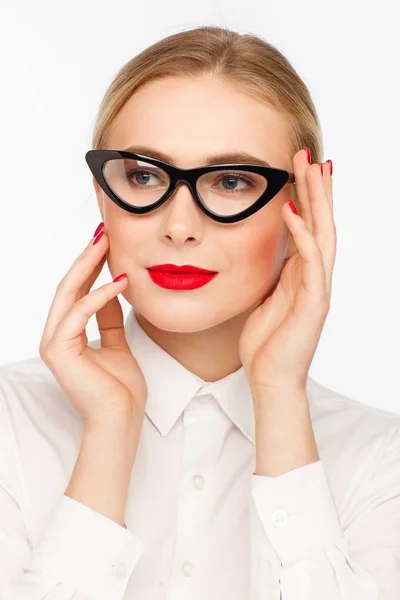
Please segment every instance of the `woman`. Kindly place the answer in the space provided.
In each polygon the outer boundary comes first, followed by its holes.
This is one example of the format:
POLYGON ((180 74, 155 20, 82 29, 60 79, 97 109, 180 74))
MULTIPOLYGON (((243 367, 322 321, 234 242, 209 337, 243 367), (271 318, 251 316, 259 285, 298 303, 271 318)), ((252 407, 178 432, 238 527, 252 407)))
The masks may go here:
POLYGON ((329 310, 336 243, 332 194, 332 161, 322 161, 322 140, 316 111, 306 86, 282 54, 260 38, 214 27, 199 27, 161 40, 129 61, 115 78, 101 104, 87 161, 91 170, 102 223, 58 286, 40 342, 40 357, 1 368, 1 597, 35 600, 162 600, 170 598, 226 600, 391 600, 400 597, 400 417, 353 401, 316 383, 307 375, 329 310), (90 291, 106 261, 115 280, 90 291), (84 329, 95 314, 101 338, 89 343, 84 329), (118 294, 122 294, 132 307, 125 325, 118 294))

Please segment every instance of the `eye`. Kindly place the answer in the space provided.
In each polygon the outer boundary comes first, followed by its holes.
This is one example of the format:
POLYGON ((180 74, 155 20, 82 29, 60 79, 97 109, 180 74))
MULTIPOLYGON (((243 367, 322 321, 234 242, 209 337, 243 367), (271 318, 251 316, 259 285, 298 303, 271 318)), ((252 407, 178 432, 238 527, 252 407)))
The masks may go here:
MULTIPOLYGON (((150 187, 149 182, 152 176, 153 177, 160 182, 160 175, 147 170, 139 169, 134 169, 129 171, 126 175, 127 178, 140 187, 150 187)), ((157 185, 157 182, 154 182, 150 185, 157 185)))
POLYGON ((230 173, 225 173, 219 177, 217 181, 217 185, 221 182, 227 182, 228 187, 222 186, 228 191, 244 191, 248 187, 252 188, 255 185, 253 181, 246 177, 240 174, 230 173), (241 182, 243 184, 241 187, 237 187, 237 182, 241 182))

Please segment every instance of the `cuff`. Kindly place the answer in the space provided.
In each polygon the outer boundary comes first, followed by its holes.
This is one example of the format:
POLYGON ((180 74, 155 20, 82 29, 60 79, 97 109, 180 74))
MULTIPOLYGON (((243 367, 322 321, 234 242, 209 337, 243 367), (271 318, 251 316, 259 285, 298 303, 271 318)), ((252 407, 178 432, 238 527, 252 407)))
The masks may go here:
POLYGON ((312 553, 327 547, 334 541, 339 541, 343 536, 343 532, 331 490, 322 461, 320 460, 275 477, 252 475, 252 488, 251 493, 255 507, 265 533, 280 559, 283 566, 293 563, 306 558, 312 553))
POLYGON ((33 549, 28 567, 30 570, 51 575, 60 581, 67 583, 89 597, 98 600, 122 600, 129 578, 145 547, 142 541, 132 533, 112 520, 64 494, 54 506, 36 544, 33 549))

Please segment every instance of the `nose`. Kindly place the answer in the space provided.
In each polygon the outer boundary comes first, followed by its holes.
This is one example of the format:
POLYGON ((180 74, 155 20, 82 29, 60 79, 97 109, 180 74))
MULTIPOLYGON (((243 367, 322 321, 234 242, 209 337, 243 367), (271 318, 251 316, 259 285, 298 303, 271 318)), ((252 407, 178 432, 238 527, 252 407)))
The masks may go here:
POLYGON ((172 204, 192 205, 200 214, 203 214, 198 206, 196 201, 193 195, 189 185, 184 179, 179 179, 176 183, 174 188, 171 194, 167 200, 166 199, 166 204, 169 204, 171 200, 175 200, 172 204), (176 201, 179 197, 178 203, 176 201))
POLYGON ((183 245, 188 241, 199 244, 204 234, 204 219, 206 217, 197 205, 192 195, 190 188, 183 180, 179 180, 171 195, 166 202, 162 230, 162 235, 177 245, 183 245))

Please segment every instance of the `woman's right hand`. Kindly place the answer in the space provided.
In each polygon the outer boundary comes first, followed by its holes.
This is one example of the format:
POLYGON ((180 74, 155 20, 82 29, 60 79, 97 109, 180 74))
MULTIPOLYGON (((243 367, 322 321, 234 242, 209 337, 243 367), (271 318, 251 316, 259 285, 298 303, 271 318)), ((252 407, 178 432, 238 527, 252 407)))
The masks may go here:
POLYGON ((86 424, 108 420, 116 414, 124 414, 126 418, 143 420, 147 395, 147 385, 143 374, 126 341, 122 308, 116 295, 126 288, 128 281, 126 277, 117 282, 110 282, 90 292, 91 288, 101 271, 106 259, 106 253, 109 248, 109 239, 103 227, 103 234, 97 243, 93 244, 93 238, 85 249, 72 265, 57 287, 55 296, 51 305, 39 347, 40 356, 51 371, 65 393, 86 424), (95 313, 100 335, 101 347, 97 349, 89 347, 85 329, 89 319, 95 313))

